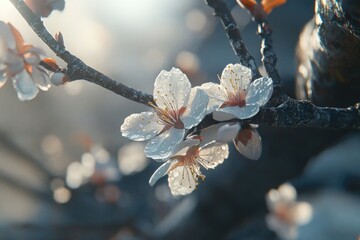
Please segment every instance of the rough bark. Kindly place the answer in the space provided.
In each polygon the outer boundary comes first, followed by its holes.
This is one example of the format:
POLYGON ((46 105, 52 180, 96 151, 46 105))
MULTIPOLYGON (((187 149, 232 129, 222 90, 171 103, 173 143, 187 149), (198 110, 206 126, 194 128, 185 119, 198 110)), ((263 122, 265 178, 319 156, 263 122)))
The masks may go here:
POLYGON ((345 107, 351 106, 360 101, 360 63, 359 59, 360 51, 360 5, 358 1, 316 0, 315 17, 305 27, 300 37, 297 52, 298 63, 297 82, 297 97, 301 99, 307 99, 320 106, 345 107))

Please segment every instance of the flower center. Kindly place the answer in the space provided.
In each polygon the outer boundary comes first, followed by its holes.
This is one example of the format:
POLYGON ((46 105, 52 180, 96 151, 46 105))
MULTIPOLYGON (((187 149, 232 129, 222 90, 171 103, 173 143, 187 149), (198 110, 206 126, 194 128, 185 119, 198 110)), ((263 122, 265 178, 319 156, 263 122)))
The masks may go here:
POLYGON ((221 106, 221 108, 225 107, 234 106, 242 107, 246 106, 246 101, 245 99, 246 95, 246 91, 242 89, 237 90, 239 91, 233 92, 229 92, 227 95, 227 101, 224 102, 221 106))
POLYGON ((184 125, 180 118, 181 115, 185 112, 186 108, 185 106, 182 107, 178 109, 177 107, 172 104, 168 103, 164 102, 166 106, 165 108, 161 108, 154 104, 150 102, 149 105, 153 107, 157 115, 159 124, 164 125, 164 131, 172 127, 179 129, 183 129, 184 125))

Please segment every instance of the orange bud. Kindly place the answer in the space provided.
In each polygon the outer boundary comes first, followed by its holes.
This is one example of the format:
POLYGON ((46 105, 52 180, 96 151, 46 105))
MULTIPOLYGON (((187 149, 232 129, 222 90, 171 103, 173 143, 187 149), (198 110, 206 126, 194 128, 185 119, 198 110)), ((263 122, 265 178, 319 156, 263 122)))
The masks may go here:
POLYGON ((282 5, 286 3, 286 0, 262 0, 262 2, 261 3, 266 14, 269 14, 273 9, 282 5))
POLYGON ((252 12, 257 4, 256 0, 237 0, 237 3, 242 7, 247 9, 251 12, 252 12))
POLYGON ((51 58, 45 58, 41 60, 45 63, 45 64, 49 66, 52 71, 56 71, 60 68, 57 63, 55 59, 51 58))

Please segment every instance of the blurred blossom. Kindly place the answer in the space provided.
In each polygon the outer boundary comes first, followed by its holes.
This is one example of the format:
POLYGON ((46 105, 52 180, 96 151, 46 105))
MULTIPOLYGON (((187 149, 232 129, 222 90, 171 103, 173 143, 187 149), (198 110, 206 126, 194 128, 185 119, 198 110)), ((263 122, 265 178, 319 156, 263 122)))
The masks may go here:
POLYGON ((63 187, 59 187, 61 188, 56 189, 53 194, 53 197, 56 202, 62 204, 66 203, 70 200, 71 196, 71 193, 67 188, 63 187))
POLYGON ((84 168, 82 164, 78 162, 73 162, 67 167, 66 178, 66 182, 69 187, 75 189, 80 187, 83 182, 84 178, 83 174, 84 170, 84 168))
POLYGON ((99 145, 93 145, 90 150, 96 160, 96 162, 101 163, 107 163, 111 158, 110 153, 103 147, 99 145))
POLYGON ((50 87, 49 77, 47 72, 40 64, 41 60, 45 54, 43 50, 35 47, 29 44, 26 44, 20 32, 11 24, 0 21, 0 88, 5 84, 7 80, 11 80, 19 98, 22 101, 30 100, 36 97, 40 89, 46 92, 50 87))
POLYGON ((269 191, 266 197, 267 205, 269 209, 269 213, 266 217, 266 222, 269 228, 275 232, 282 239, 288 240, 297 238, 297 230, 298 226, 303 225, 307 223, 311 220, 312 216, 312 207, 309 203, 305 202, 297 202, 296 200, 297 194, 295 189, 292 185, 288 184, 283 184, 277 189, 273 189, 269 191))
POLYGON ((42 151, 46 154, 49 155, 53 156, 54 155, 60 155, 63 151, 63 145, 60 139, 55 135, 47 135, 42 139, 41 146, 42 151))
POLYGON ((193 74, 199 71, 199 67, 200 63, 199 64, 199 59, 194 53, 186 51, 183 51, 178 54, 176 58, 176 65, 183 71, 187 74, 193 74))
POLYGON ((118 153, 118 162, 120 170, 124 175, 128 175, 140 172, 146 168, 149 162, 144 153, 144 146, 143 144, 134 142, 126 145, 121 148, 118 153))
POLYGON ((193 31, 194 31, 198 32, 203 30, 204 29, 206 25, 207 19, 204 13, 201 11, 197 9, 192 9, 194 10, 189 11, 185 18, 187 28, 193 31))

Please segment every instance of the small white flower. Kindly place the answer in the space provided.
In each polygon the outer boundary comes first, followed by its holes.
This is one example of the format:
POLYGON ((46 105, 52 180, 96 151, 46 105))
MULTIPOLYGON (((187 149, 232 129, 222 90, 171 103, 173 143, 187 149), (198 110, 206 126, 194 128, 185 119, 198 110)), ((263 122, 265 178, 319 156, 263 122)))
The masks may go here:
POLYGON ((145 147, 145 152, 146 156, 156 159, 164 159, 170 156, 171 152, 175 147, 179 143, 183 140, 186 130, 191 128, 199 124, 206 114, 206 107, 208 103, 208 97, 205 92, 198 88, 192 88, 188 78, 178 68, 172 68, 170 72, 166 71, 162 71, 155 80, 153 96, 156 104, 153 104, 154 111, 131 115, 125 119, 121 127, 121 131, 123 136, 136 141, 142 141, 149 140, 145 147))
POLYGON ((297 236, 297 229, 299 225, 303 225, 307 223, 311 220, 312 214, 312 208, 310 204, 305 202, 296 202, 296 197, 297 193, 293 186, 286 184, 282 184, 277 190, 273 189, 269 191, 266 197, 267 205, 269 209, 269 213, 266 217, 266 221, 269 228, 270 229, 277 233, 278 236, 282 239, 295 239, 297 236))
POLYGON ((202 130, 201 134, 205 141, 210 141, 214 140, 220 144, 229 142, 232 140, 236 148, 243 156, 252 160, 257 160, 260 158, 262 151, 262 145, 261 138, 254 125, 240 126, 240 123, 236 122, 229 122, 225 123, 220 123, 207 128, 202 130))
POLYGON ((205 176, 201 173, 200 166, 204 167, 206 169, 213 169, 220 164, 227 158, 229 153, 227 144, 220 144, 215 142, 207 143, 201 142, 195 136, 180 143, 175 150, 173 155, 162 165, 157 169, 149 180, 149 183, 152 187, 156 182, 156 181, 167 174, 168 174, 168 181, 171 192, 174 196, 181 195, 186 195, 192 192, 198 184, 199 178, 204 180, 205 176))
POLYGON ((260 157, 262 153, 262 142, 261 137, 258 132, 253 126, 249 125, 247 126, 242 128, 234 139, 233 141, 236 148, 242 155, 249 159, 254 160, 258 160, 260 157))
POLYGON ((252 77, 250 69, 239 64, 228 64, 223 71, 220 80, 220 84, 210 83, 205 83, 200 87, 208 94, 209 98, 208 113, 215 111, 213 115, 214 119, 221 121, 229 120, 233 118, 244 119, 250 118, 258 113, 260 107, 266 104, 272 95, 273 86, 272 79, 268 77, 262 77, 251 82, 252 77))
POLYGON ((14 87, 20 100, 32 100, 39 92, 38 88, 45 91, 49 89, 50 85, 48 75, 42 66, 39 65, 41 60, 40 56, 43 55, 43 51, 30 45, 24 43, 24 41, 21 35, 16 28, 11 25, 10 23, 6 24, 0 20, 0 87, 2 87, 8 79, 12 79, 14 87))

